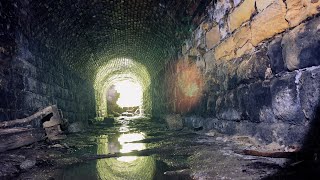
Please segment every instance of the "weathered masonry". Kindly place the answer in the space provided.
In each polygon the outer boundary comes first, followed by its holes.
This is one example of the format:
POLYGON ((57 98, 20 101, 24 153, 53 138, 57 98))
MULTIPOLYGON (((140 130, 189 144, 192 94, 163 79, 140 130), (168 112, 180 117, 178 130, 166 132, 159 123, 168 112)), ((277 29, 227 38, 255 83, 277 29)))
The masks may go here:
POLYGON ((46 106, 57 105, 62 111, 65 118, 72 122, 82 122, 86 125, 88 120, 100 116, 106 116, 106 90, 115 82, 126 79, 138 82, 143 88, 144 108, 147 114, 164 119, 169 114, 180 114, 183 125, 190 128, 214 129, 222 133, 233 135, 237 134, 251 136, 266 144, 274 142, 286 146, 302 146, 318 126, 320 101, 320 0, 200 0, 196 1, 138 0, 98 0, 94 1, 82 0, 63 1, 39 0, 7 0, 0 3, 0 122, 25 117, 46 106))
POLYGON ((237 1, 221 0, 207 6, 203 15, 198 18, 199 25, 185 41, 178 56, 176 61, 172 61, 167 64, 165 72, 166 80, 164 84, 165 90, 162 95, 167 97, 166 108, 171 112, 185 114, 184 122, 186 126, 196 128, 201 126, 208 129, 215 129, 223 133, 249 135, 267 143, 275 142, 286 145, 301 144, 304 140, 315 122, 319 120, 320 76, 320 19, 317 15, 320 11, 320 2, 311 0, 251 0, 237 1))

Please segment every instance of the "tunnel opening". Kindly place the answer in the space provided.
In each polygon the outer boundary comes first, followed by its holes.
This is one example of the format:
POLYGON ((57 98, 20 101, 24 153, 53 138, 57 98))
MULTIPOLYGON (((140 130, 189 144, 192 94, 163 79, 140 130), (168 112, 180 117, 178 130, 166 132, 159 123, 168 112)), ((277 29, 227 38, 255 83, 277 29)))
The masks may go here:
POLYGON ((127 79, 129 80, 122 80, 117 82, 110 87, 107 92, 107 110, 108 116, 118 117, 119 116, 123 114, 123 115, 128 116, 142 116, 144 111, 142 107, 143 103, 143 93, 142 86, 137 82, 131 81, 133 80, 127 79))
MULTIPOLYGON (((115 139, 118 145, 123 147, 131 143, 146 143, 146 147, 159 154, 166 150, 176 158, 179 151, 183 157, 188 149, 191 155, 186 168, 190 168, 195 179, 238 179, 240 174, 243 179, 255 179, 275 175, 275 177, 300 175, 304 179, 306 171, 311 176, 314 172, 307 171, 314 166, 316 171, 320 170, 319 153, 320 53, 320 1, 316 0, 148 0, 76 0, 72 1, 34 0, 9 0, 0 2, 0 126, 8 121, 21 120, 45 107, 56 106, 61 110, 61 120, 67 119, 66 134, 90 130, 80 135, 87 136, 70 146, 76 151, 81 150, 81 141, 86 142, 85 147, 91 147, 91 137, 101 143, 101 147, 92 147, 93 153, 109 153, 104 146, 115 139), (132 121, 109 117, 117 114, 137 112, 133 104, 125 104, 134 95, 141 93, 139 111, 151 116, 141 117, 141 121, 132 121), (141 87, 139 93, 135 93, 131 87, 123 88, 130 91, 121 103, 120 92, 118 99, 109 99, 110 91, 121 92, 116 87, 130 82, 141 87), (259 157, 253 161, 245 161, 251 154, 261 156, 285 156, 287 164, 273 162, 259 157), (134 142, 122 140, 119 136, 130 131, 140 131, 145 133, 145 139, 130 137, 134 142), (302 158, 293 158, 294 155, 303 155, 302 158), (109 136, 100 138, 101 133, 109 136), (281 171, 287 165, 289 170, 281 171), (116 104, 118 110, 112 110, 116 104), (99 134, 90 134, 92 130, 99 134), (159 145, 152 144, 159 140, 159 145)), ((9 136, 0 133, 0 153, 2 144, 15 144, 15 134, 9 136)), ((27 136, 17 136, 33 138, 30 128, 38 128, 36 124, 20 128, 27 136)), ((0 154, 0 164, 6 164, 5 160, 11 155, 0 154)), ((20 164, 23 159, 17 164, 13 164, 12 168, 23 174, 20 164)), ((137 179, 131 172, 121 179, 137 179)), ((55 117, 46 116, 41 123, 49 124, 48 120, 55 117)), ((0 166, 0 180, 6 168, 0 166)), ((69 149, 62 141, 57 147, 69 149)), ((106 172, 105 167, 100 167, 102 172, 106 172)), ((54 127, 63 127, 61 123, 54 127)), ((121 170, 115 174, 124 174, 121 170)), ((14 170, 10 175, 17 174, 14 170)), ((27 153, 36 155, 42 153, 27 153)))
POLYGON ((149 93, 150 83, 150 76, 145 66, 131 59, 127 58, 118 58, 111 60, 104 66, 98 70, 95 81, 95 85, 97 112, 98 117, 108 117, 108 106, 111 108, 111 103, 108 104, 108 100, 115 100, 111 97, 117 94, 115 93, 119 93, 119 97, 113 105, 118 105, 118 112, 113 114, 122 113, 126 111, 130 111, 130 113, 139 112, 150 112, 151 106, 151 101, 149 93), (135 110, 140 109, 137 111, 135 110))

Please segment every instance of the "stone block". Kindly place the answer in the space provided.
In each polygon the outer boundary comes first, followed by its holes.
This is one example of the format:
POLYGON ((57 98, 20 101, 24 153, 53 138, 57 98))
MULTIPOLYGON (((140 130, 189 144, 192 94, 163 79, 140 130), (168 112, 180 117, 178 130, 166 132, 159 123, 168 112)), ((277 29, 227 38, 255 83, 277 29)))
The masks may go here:
POLYGON ((230 37, 218 45, 215 49, 214 55, 216 60, 222 59, 222 58, 227 60, 232 59, 235 57, 235 47, 236 47, 232 37, 230 37))
POLYGON ((165 118, 167 125, 170 130, 181 130, 183 127, 183 120, 180 114, 174 114, 172 115, 167 115, 165 118))
POLYGON ((282 42, 283 54, 285 65, 290 71, 307 67, 313 66, 320 65, 320 53, 319 48, 320 50, 320 16, 306 23, 302 24, 298 26, 288 33, 284 35, 282 42))
POLYGON ((311 121, 315 119, 317 115, 319 116, 320 107, 320 67, 314 67, 302 72, 301 77, 299 80, 299 91, 300 91, 299 95, 303 112, 306 118, 311 121))
POLYGON ((248 24, 244 26, 243 26, 230 37, 224 41, 219 45, 215 48, 215 58, 218 59, 224 58, 222 59, 229 60, 238 57, 240 57, 245 54, 252 52, 254 48, 251 43, 251 30, 249 25, 248 24))
POLYGON ((198 129, 203 128, 204 124, 204 118, 196 116, 193 116, 189 117, 185 117, 183 122, 185 127, 192 129, 198 129))
POLYGON ((247 102, 246 109, 241 110, 244 112, 247 112, 249 117, 250 122, 263 122, 261 121, 267 122, 274 121, 274 116, 271 109, 272 102, 271 99, 272 99, 271 94, 270 87, 266 86, 265 86, 260 82, 256 83, 254 83, 249 85, 249 94, 245 94, 241 96, 249 96, 248 101, 246 102, 242 102, 243 104, 247 102))
POLYGON ((300 75, 294 72, 290 73, 288 73, 283 75, 282 77, 273 79, 271 83, 272 102, 272 106, 273 112, 276 118, 281 121, 286 122, 293 124, 303 124, 304 122, 304 114, 303 114, 299 99, 299 93, 296 80, 300 75))
POLYGON ((220 42, 220 35, 219 26, 215 25, 217 26, 213 26, 211 30, 206 33, 206 45, 207 49, 211 49, 220 42))
POLYGON ((236 57, 240 57, 245 54, 251 52, 254 48, 252 44, 251 43, 251 29, 249 25, 247 24, 248 25, 241 27, 237 32, 236 31, 232 37, 235 44, 235 48, 236 57))
POLYGON ((287 7, 287 11, 286 18, 288 21, 290 25, 290 27, 294 27, 298 25, 303 21, 309 17, 316 14, 320 13, 320 8, 319 10, 320 2, 320 1, 304 0, 286 0, 287 7))
POLYGON ((246 43, 246 44, 236 49, 236 56, 234 57, 238 57, 236 58, 243 56, 245 54, 246 54, 250 53, 254 51, 254 46, 250 43, 246 43))
POLYGON ((217 98, 216 105, 216 115, 218 119, 225 120, 237 121, 241 120, 241 112, 238 110, 240 109, 238 105, 237 96, 236 91, 232 90, 226 93, 221 95, 217 98))
POLYGON ((256 46, 261 42, 274 36, 275 35, 284 31, 289 27, 289 25, 285 18, 286 12, 286 7, 283 1, 278 1, 276 2, 275 2, 269 6, 262 12, 255 16, 251 24, 252 38, 252 43, 255 47, 256 46))
POLYGON ((242 27, 232 35, 233 40, 235 44, 235 47, 241 47, 245 45, 247 43, 251 41, 251 30, 249 25, 248 24, 242 27))
POLYGON ((236 72, 238 79, 238 83, 249 83, 252 81, 263 80, 264 78, 265 72, 268 67, 269 63, 270 65, 270 60, 266 54, 267 50, 266 48, 262 48, 262 49, 255 53, 250 56, 246 56, 242 57, 242 61, 241 62, 238 66, 237 73, 236 72))
POLYGON ((270 88, 262 85, 262 83, 254 83, 247 86, 242 86, 230 91, 217 99, 216 103, 216 107, 217 117, 220 119, 237 121, 248 120, 246 121, 257 122, 266 121, 265 115, 269 117, 273 120, 272 111, 270 117, 268 111, 266 111, 265 107, 271 107, 271 95, 270 88))
POLYGON ((278 0, 256 0, 256 5, 258 12, 260 12, 267 8, 267 7, 276 1, 280 1, 278 0))
POLYGON ((232 32, 241 26, 244 22, 248 21, 255 12, 255 0, 244 0, 244 2, 233 10, 234 11, 230 13, 228 21, 229 27, 230 32, 232 32))
POLYGON ((272 41, 269 45, 267 54, 270 59, 270 63, 272 71, 276 74, 282 72, 286 70, 285 65, 284 67, 284 62, 282 54, 282 47, 281 45, 282 37, 278 37, 272 41))
MULTIPOLYGON (((227 121, 216 119, 210 119, 210 124, 212 124, 212 128, 216 130, 221 133, 229 135, 233 135, 237 132, 236 127, 236 126, 235 122, 231 121, 227 121)), ((207 119, 206 121, 208 121, 207 119)))
MULTIPOLYGON (((288 146, 289 145, 301 146, 304 144, 306 144, 306 139, 310 138, 308 136, 308 134, 309 130, 308 125, 293 125, 289 124, 291 125, 286 125, 288 126, 286 130, 287 131, 283 130, 280 129, 279 133, 281 137, 282 141, 283 139, 283 144, 288 146)), ((317 141, 318 143, 318 140, 317 141)))

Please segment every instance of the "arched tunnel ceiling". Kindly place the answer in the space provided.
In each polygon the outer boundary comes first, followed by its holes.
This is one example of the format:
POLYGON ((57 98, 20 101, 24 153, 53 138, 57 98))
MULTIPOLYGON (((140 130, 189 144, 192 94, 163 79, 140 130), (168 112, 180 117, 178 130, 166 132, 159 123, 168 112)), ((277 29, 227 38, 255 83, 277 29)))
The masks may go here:
POLYGON ((188 31, 188 25, 190 21, 188 9, 195 2, 192 0, 178 0, 174 1, 166 0, 40 0, 33 0, 31 4, 30 12, 32 12, 31 23, 31 33, 32 37, 38 40, 48 48, 50 52, 55 52, 57 56, 62 58, 67 65, 78 72, 83 76, 92 79, 98 68, 106 64, 108 60, 116 58, 128 58, 133 59, 144 65, 151 72, 156 72, 168 57, 174 48, 181 44, 180 40, 188 31))

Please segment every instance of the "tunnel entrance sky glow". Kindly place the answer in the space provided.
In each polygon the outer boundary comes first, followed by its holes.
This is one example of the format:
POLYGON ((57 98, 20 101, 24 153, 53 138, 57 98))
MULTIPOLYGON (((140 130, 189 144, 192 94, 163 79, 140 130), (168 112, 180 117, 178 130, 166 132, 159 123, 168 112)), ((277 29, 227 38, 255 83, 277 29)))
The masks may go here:
POLYGON ((120 107, 137 106, 143 107, 143 109, 148 111, 150 108, 152 103, 148 95, 148 90, 150 83, 150 75, 145 66, 131 59, 127 58, 116 58, 109 61, 97 71, 94 84, 96 101, 97 106, 96 107, 98 117, 107 117, 107 96, 109 88, 113 85, 117 86, 116 90, 120 93, 120 96, 117 103, 120 107))
POLYGON ((117 104, 121 107, 128 107, 141 106, 142 104, 142 99, 143 95, 142 93, 142 89, 141 85, 138 84, 128 80, 123 80, 125 81, 121 81, 114 84, 116 89, 119 94, 120 92, 120 96, 117 102, 117 104))

